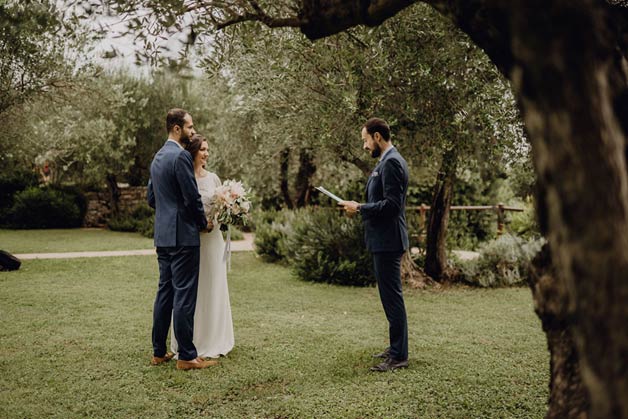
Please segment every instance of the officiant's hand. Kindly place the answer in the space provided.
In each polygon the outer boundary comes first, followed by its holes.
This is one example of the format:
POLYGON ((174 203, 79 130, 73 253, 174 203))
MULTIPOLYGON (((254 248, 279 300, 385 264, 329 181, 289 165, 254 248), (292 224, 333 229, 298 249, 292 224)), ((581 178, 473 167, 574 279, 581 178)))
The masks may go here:
POLYGON ((356 214, 359 210, 360 203, 359 203, 355 201, 340 201, 339 200, 338 205, 343 207, 341 208, 348 214, 346 215, 352 216, 356 214))

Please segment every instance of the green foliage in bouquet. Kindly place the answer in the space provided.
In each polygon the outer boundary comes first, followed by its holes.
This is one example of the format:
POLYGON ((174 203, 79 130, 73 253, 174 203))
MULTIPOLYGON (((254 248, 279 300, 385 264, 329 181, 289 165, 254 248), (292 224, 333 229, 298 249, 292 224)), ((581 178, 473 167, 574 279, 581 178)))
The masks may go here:
POLYGON ((246 189, 240 181, 230 180, 226 180, 223 184, 217 187, 208 202, 203 204, 206 208, 206 214, 208 219, 212 219, 219 224, 222 231, 227 231, 227 225, 238 226, 247 226, 250 215, 251 204, 246 189))
POLYGON ((464 282, 482 287, 492 287, 524 285, 530 272, 532 260, 544 244, 544 239, 535 239, 528 241, 524 239, 507 234, 485 244, 479 249, 480 255, 477 259, 458 262, 464 282))

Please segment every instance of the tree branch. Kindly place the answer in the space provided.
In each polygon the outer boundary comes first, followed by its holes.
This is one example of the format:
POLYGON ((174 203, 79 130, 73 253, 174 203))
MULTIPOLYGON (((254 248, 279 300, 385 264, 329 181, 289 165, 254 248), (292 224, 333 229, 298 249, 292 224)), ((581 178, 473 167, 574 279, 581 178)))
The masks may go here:
MULTIPOLYGON (((295 16, 284 18, 271 17, 261 7, 256 0, 248 0, 248 5, 254 11, 250 12, 246 11, 240 14, 234 13, 230 13, 231 17, 224 21, 216 23, 216 29, 221 30, 225 28, 242 22, 251 21, 257 21, 262 23, 271 28, 282 27, 300 27, 305 23, 300 17, 295 16)), ((246 7, 243 3, 241 7, 246 7)))
POLYGON ((329 0, 325 1, 315 0, 303 0, 303 6, 299 15, 302 21, 301 30, 309 39, 313 40, 335 34, 357 25, 377 26, 403 9, 417 2, 417 0, 383 0, 375 1, 353 0, 329 0))
POLYGON ((284 27, 301 27, 305 22, 296 17, 286 18, 273 18, 265 14, 261 15, 256 13, 246 13, 223 22, 217 23, 216 29, 221 30, 238 23, 249 21, 257 21, 262 23, 271 28, 284 27))

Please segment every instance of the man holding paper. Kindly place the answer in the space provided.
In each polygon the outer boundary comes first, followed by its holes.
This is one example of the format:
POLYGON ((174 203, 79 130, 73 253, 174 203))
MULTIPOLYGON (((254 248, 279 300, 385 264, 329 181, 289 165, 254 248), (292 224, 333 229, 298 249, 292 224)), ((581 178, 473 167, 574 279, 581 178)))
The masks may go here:
POLYGON ((407 163, 392 144, 390 134, 390 129, 386 121, 378 118, 371 118, 363 125, 361 134, 363 142, 363 148, 368 151, 373 158, 379 158, 379 162, 369 177, 366 187, 366 204, 353 201, 342 201, 338 202, 349 215, 360 213, 364 224, 366 248, 373 254, 375 274, 381 301, 389 324, 389 332, 390 346, 374 357, 385 359, 381 363, 371 368, 372 371, 383 372, 408 367, 408 336, 407 319, 401 284, 401 259, 408 247, 408 236, 405 215, 405 207, 409 176, 407 163))

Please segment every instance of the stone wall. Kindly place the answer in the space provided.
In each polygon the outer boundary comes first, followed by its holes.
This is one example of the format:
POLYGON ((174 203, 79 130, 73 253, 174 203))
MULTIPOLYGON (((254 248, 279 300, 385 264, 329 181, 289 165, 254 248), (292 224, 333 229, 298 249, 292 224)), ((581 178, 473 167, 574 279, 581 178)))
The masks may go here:
MULTIPOLYGON (((87 210, 84 222, 84 227, 105 227, 111 212, 110 195, 108 191, 103 192, 89 192, 85 194, 87 201, 87 210)), ((144 186, 136 187, 121 187, 120 192, 119 207, 122 212, 132 211, 136 207, 141 204, 146 203, 146 198, 147 188, 144 186)))

